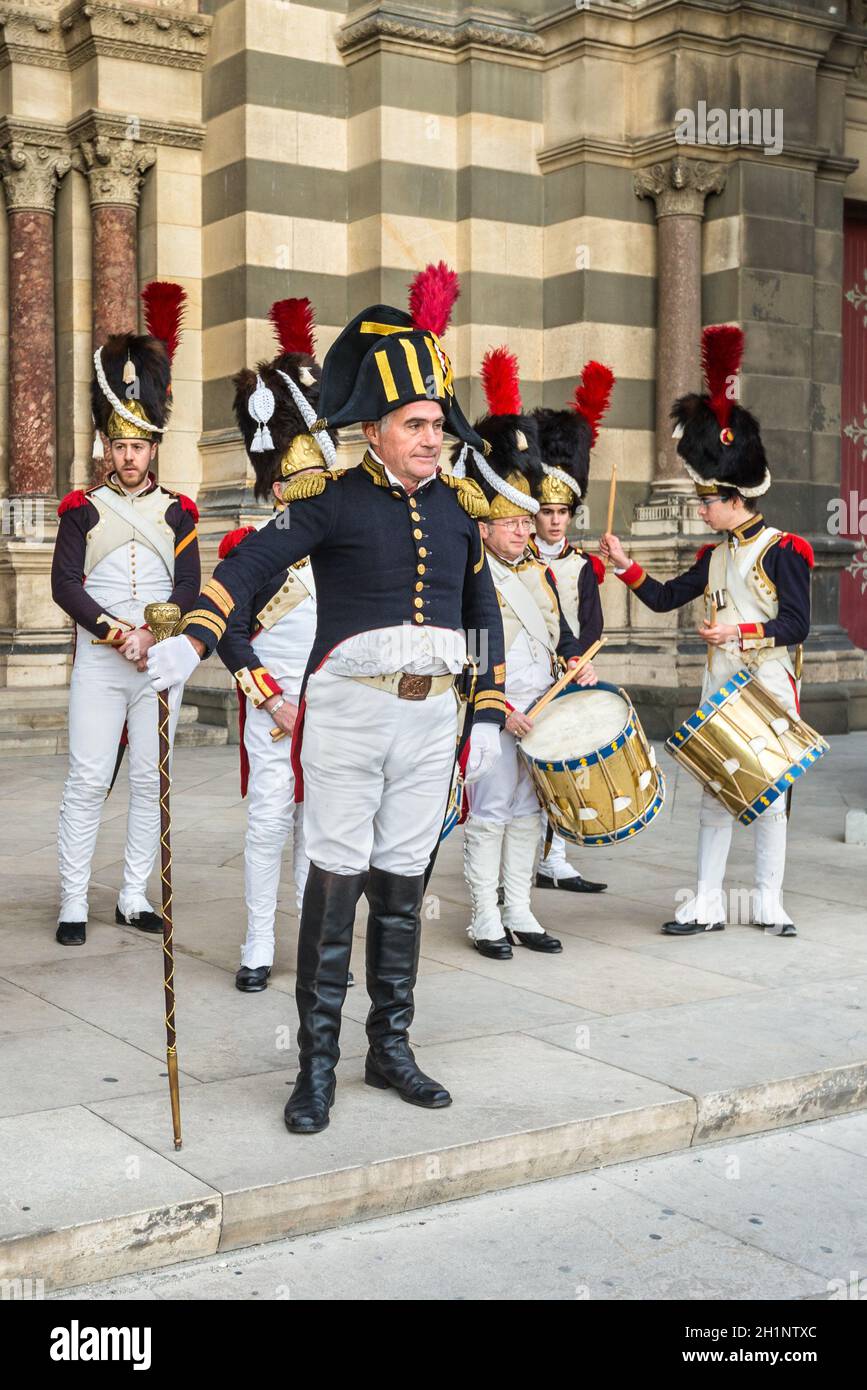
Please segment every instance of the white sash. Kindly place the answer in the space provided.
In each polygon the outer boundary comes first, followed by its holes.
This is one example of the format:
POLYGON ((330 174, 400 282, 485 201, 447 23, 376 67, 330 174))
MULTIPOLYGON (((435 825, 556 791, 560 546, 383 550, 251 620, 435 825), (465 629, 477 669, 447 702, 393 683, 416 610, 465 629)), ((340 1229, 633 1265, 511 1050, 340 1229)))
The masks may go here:
POLYGON ((499 562, 491 566, 495 586, 512 609, 522 625, 532 637, 544 646, 546 650, 551 651, 551 639, 545 619, 532 595, 528 591, 515 571, 499 562))
POLYGON ((134 538, 141 540, 162 559, 171 578, 174 578, 174 561, 175 539, 173 533, 164 534, 148 519, 137 512, 131 500, 116 493, 107 487, 99 489, 99 502, 113 512, 130 526, 134 538))

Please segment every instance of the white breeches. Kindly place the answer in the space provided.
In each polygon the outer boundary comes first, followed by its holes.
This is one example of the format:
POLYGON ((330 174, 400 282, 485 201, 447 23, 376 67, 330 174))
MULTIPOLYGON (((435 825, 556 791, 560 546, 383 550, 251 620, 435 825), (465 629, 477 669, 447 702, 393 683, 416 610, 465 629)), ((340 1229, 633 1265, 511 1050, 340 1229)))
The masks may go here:
POLYGON ((304 777, 304 837, 309 860, 325 871, 340 874, 357 874, 372 866, 397 875, 412 876, 424 873, 441 828, 449 795, 457 729, 457 701, 453 689, 421 701, 410 701, 322 669, 308 679, 301 759, 304 777))
POLYGON ((723 888, 727 860, 735 821, 722 804, 705 789, 700 804, 698 853, 698 890, 677 908, 676 920, 680 922, 697 922, 706 924, 747 919, 757 924, 772 925, 788 924, 792 920, 783 908, 782 891, 786 850, 787 822, 784 796, 774 804, 779 808, 766 810, 752 825, 755 841, 755 885, 744 911, 738 906, 727 903, 723 888))
POLYGON ((516 818, 522 818, 535 814, 541 818, 541 811, 530 775, 519 753, 516 738, 503 730, 500 735, 501 754, 490 770, 477 781, 466 787, 470 817, 476 820, 505 824, 516 818))
MULTIPOLYGON (((61 890, 60 921, 86 922, 88 913, 88 891, 101 814, 116 763, 124 722, 128 728, 129 804, 123 878, 118 901, 121 911, 128 914, 151 910, 146 895, 148 879, 156 859, 159 838, 158 701, 147 676, 112 648, 91 646, 89 634, 80 629, 69 694, 69 768, 59 814, 58 845, 61 890)), ((182 695, 181 685, 169 690, 170 740, 174 738, 182 695)))
MULTIPOLYGON (((246 939, 241 952, 241 964, 253 969, 274 964, 275 920, 284 849, 291 829, 293 833, 293 872, 296 894, 296 908, 300 910, 309 864, 304 848, 303 831, 303 806, 294 803, 295 781, 291 763, 291 740, 288 736, 275 742, 269 735, 275 724, 266 710, 254 708, 247 700, 244 730, 244 743, 249 761, 248 818, 245 846, 245 893, 248 918, 246 939)), ((286 699, 297 704, 297 692, 286 692, 286 699)))

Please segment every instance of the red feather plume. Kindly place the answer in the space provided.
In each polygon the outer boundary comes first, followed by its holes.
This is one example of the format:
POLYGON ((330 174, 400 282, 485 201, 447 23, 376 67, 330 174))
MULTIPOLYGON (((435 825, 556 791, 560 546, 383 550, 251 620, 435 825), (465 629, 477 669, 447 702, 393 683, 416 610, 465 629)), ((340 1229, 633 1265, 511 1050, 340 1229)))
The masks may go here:
POLYGON ((166 346, 170 362, 172 361, 180 340, 183 316, 187 293, 181 286, 173 282, 153 281, 144 287, 141 293, 147 330, 150 335, 162 341, 166 346))
POLYGON ((739 371, 744 349, 744 335, 742 330, 733 324, 710 326, 704 329, 702 336, 702 368, 710 400, 710 406, 723 430, 728 424, 732 408, 736 401, 732 388, 732 380, 739 371))
POLYGON ((490 414, 495 415, 520 414, 522 410, 520 389, 518 358, 504 346, 495 349, 491 349, 486 353, 481 366, 481 379, 490 414))
POLYGON ((432 332, 441 337, 448 328, 453 307, 460 293, 459 276, 442 261, 436 265, 432 263, 415 276, 409 291, 409 311, 416 329, 432 332))
POLYGON ((581 381, 575 389, 574 394, 573 409, 585 418, 591 427, 592 437, 592 446, 597 440, 599 423, 608 409, 615 378, 610 368, 596 361, 589 361, 583 368, 581 381))
POLYGON ((251 526, 244 526, 231 531, 224 536, 219 543, 218 552, 218 558, 221 560, 225 559, 246 536, 255 532, 255 528, 251 526))
POLYGON ((269 317, 274 327, 282 353, 301 353, 313 356, 315 352, 314 330, 315 324, 312 306, 309 298, 289 298, 274 302, 269 312, 269 317))

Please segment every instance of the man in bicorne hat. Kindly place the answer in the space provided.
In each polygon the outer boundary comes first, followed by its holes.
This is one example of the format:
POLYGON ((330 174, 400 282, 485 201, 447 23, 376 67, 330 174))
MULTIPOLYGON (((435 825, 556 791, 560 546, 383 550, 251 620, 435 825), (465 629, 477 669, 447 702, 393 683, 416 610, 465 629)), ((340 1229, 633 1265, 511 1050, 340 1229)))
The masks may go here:
MULTIPOLYGON (((63 498, 52 569, 52 598, 75 622, 75 655, 69 695, 69 770, 61 803, 58 836, 61 900, 56 938, 63 946, 85 943, 89 882, 103 804, 112 785, 125 732, 128 744, 130 794, 123 876, 115 914, 116 922, 150 932, 162 930, 162 920, 147 900, 147 884, 159 843, 158 703, 146 672, 146 655, 154 640, 144 621, 144 608, 151 602, 172 601, 184 612, 192 606, 201 582, 195 506, 190 499, 158 485, 152 470, 171 406, 171 356, 177 344, 184 293, 178 285, 153 281, 143 292, 149 337, 127 334, 111 337, 94 355, 92 407, 97 436, 94 453, 103 456, 102 435, 110 444, 107 481, 86 491, 75 491, 63 498)), ((179 684, 170 697, 170 738, 174 735, 183 690, 179 684)))
MULTIPOLYGON (((563 613, 577 641, 580 656, 602 636, 603 618, 599 590, 604 578, 604 564, 567 540, 567 530, 586 494, 589 477, 590 455, 597 438, 599 422, 609 406, 614 377, 609 367, 593 361, 586 363, 570 409, 537 408, 534 412, 544 477, 533 489, 540 508, 534 519, 535 532, 529 543, 529 551, 550 568, 556 579, 563 613)), ((543 815, 542 851, 536 876, 536 887, 581 892, 603 892, 607 884, 586 880, 566 858, 565 839, 554 832, 544 853, 548 837, 547 818, 543 815)))
POLYGON ((277 517, 220 563, 179 635, 151 650, 148 663, 157 689, 187 676, 223 636, 229 616, 277 573, 309 554, 317 590, 317 628, 302 698, 296 774, 303 771, 306 849, 311 861, 300 923, 296 1000, 300 1017, 298 1078, 283 1114, 292 1133, 316 1133, 329 1124, 356 906, 363 893, 369 902, 366 948, 368 994, 366 1082, 419 1106, 438 1108, 452 1101, 446 1088, 420 1071, 409 1045, 425 874, 443 822, 455 759, 458 710, 455 687, 466 665, 468 629, 487 636, 488 661, 475 686, 468 774, 479 775, 499 756, 499 731, 504 719, 502 624, 476 521, 488 508, 477 486, 442 473, 438 465, 444 429, 483 449, 455 399, 452 366, 439 341, 457 290, 457 278, 443 266, 426 271, 413 287, 409 312, 374 304, 351 321, 324 358, 317 432, 362 422, 369 447, 359 467, 299 478, 285 489, 290 524, 277 517))
MULTIPOLYGON (((793 717, 798 713, 799 679, 787 648, 800 646, 809 635, 812 549, 806 540, 766 524, 755 503, 772 483, 756 418, 736 403, 732 390, 743 352, 743 332, 735 326, 721 325, 704 329, 703 358, 707 392, 682 396, 672 408, 679 453, 700 497, 699 516, 712 530, 725 536, 723 543, 702 545, 690 570, 663 584, 631 562, 617 536, 603 536, 600 550, 614 561, 619 578, 654 612, 668 612, 704 594, 709 610, 697 634, 708 644, 708 661, 703 680, 702 703, 740 668, 747 667, 793 717)), ((734 820, 721 802, 705 789, 701 798, 697 894, 678 908, 675 919, 662 925, 665 934, 682 935, 724 930, 727 917, 723 885, 734 820)), ((753 922, 773 935, 791 937, 797 932, 781 901, 788 825, 784 797, 755 820, 755 887, 752 897, 753 922)))
MULTIPOLYGON (((544 953, 560 953, 561 941, 546 932, 531 911, 531 893, 542 815, 533 782, 518 753, 517 739, 533 727, 525 711, 550 687, 562 664, 574 664, 580 653, 579 643, 565 619, 552 572, 527 549, 532 525, 540 506, 531 493, 543 480, 536 421, 522 412, 516 357, 503 347, 486 353, 481 374, 490 413, 476 424, 476 430, 491 448, 487 457, 455 455, 455 466, 477 482, 488 500, 489 514, 479 523, 503 619, 506 655, 506 720, 498 763, 467 789, 468 817, 464 829, 464 871, 473 910, 468 933, 477 952, 497 960, 511 959, 513 944, 544 953), (498 900, 498 884, 502 883, 502 913, 498 900)), ((589 664, 576 679, 581 684, 593 684, 596 678, 589 664)))
MULTIPOLYGON (((275 953, 275 924, 283 851, 290 833, 297 907, 300 912, 309 867, 303 840, 303 803, 296 803, 290 738, 298 712, 300 691, 316 632, 316 592, 310 562, 305 556, 271 577, 246 605, 235 604, 216 650, 237 683, 240 710, 242 795, 248 798, 248 822, 245 843, 245 886, 247 933, 234 983, 241 992, 260 992, 266 988, 275 953)), ((317 417, 321 370, 314 356, 312 308, 307 298, 275 302, 270 312, 282 350, 274 360, 237 374, 234 411, 256 477, 254 496, 272 504, 274 517, 285 512, 284 491, 289 482, 324 470, 336 461, 333 439, 321 436, 329 458, 308 430, 317 417)), ((219 559, 224 559, 259 529, 251 526, 230 532, 219 545, 219 559)))

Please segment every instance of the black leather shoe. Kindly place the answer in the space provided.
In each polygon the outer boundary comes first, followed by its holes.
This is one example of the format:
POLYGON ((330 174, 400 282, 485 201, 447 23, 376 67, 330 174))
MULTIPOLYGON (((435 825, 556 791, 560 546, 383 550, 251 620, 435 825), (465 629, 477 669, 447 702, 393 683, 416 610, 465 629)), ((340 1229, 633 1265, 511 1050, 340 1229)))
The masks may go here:
POLYGON ((580 874, 558 879, 537 872, 535 879, 536 888, 558 889, 564 891, 587 893, 598 893, 606 890, 608 885, 604 883, 595 882, 584 879, 580 874))
POLYGON ((764 928, 765 934, 784 937, 797 937, 797 929, 793 923, 782 924, 766 925, 764 928))
POLYGON ((267 982, 271 972, 271 967, 264 967, 250 968, 242 965, 237 972, 235 978, 235 985, 238 990, 244 992, 260 992, 266 990, 267 982))
POLYGON ((509 939, 505 936, 498 939, 473 941, 474 948, 487 958, 504 960, 511 959, 513 954, 509 939))
POLYGON ((445 1088, 420 1070, 409 1043, 409 1031, 414 1015, 414 989, 417 975, 421 933, 420 913, 425 884, 425 875, 401 876, 371 867, 365 891, 370 907, 366 940, 366 974, 371 1006, 366 1022, 369 1047, 365 1067, 365 1083, 380 1089, 394 1088, 406 1103, 429 1108, 440 1108, 451 1104, 451 1096, 445 1088))
POLYGON ((336 1090, 335 1070, 339 1057, 339 1035, 342 1009, 347 986, 356 906, 368 874, 344 875, 331 874, 311 863, 304 896, 299 930, 296 993, 299 1021, 299 1071, 292 1093, 283 1111, 287 1128, 295 1134, 313 1134, 327 1128, 336 1090))
POLYGON ((115 920, 118 925, 125 925, 150 933, 163 932, 163 918, 152 911, 141 912, 135 917, 124 915, 117 906, 115 912, 115 920))
POLYGON ((683 936, 725 930, 725 923, 702 924, 697 922, 687 923, 681 923, 677 921, 671 921, 663 924, 660 931, 664 934, 683 936))
POLYGON ((60 922, 57 927, 55 938, 58 943, 64 945, 75 945, 86 944, 86 923, 80 922, 69 923, 65 922, 60 922))
POLYGON ((550 954, 562 952, 562 942, 546 932, 536 933, 512 931, 506 928, 508 937, 512 942, 536 951, 550 954))

